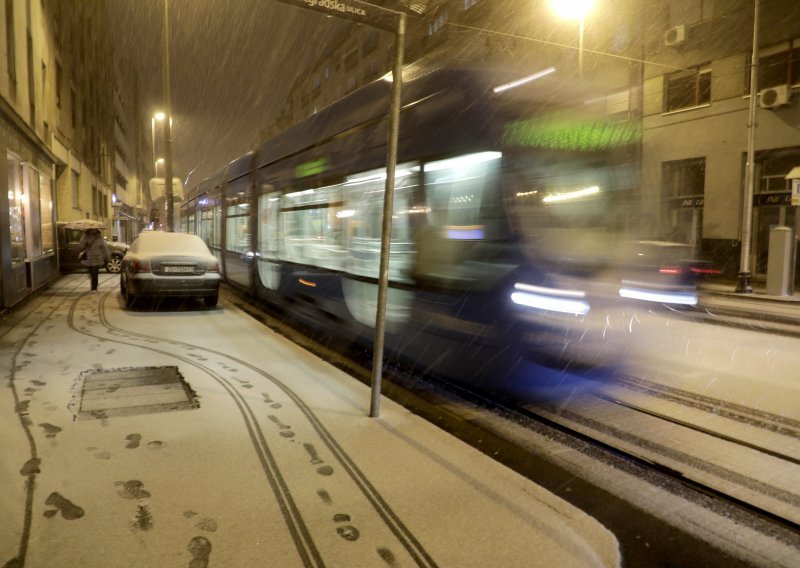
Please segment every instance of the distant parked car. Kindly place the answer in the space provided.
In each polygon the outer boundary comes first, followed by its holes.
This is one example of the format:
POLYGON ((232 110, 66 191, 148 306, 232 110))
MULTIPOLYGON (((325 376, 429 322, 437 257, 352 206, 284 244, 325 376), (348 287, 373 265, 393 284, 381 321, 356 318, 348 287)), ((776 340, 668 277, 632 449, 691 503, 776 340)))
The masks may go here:
POLYGON ((200 237, 192 234, 155 231, 148 231, 140 234, 134 241, 123 259, 120 282, 120 289, 127 306, 131 307, 139 296, 160 297, 202 297, 207 307, 214 307, 218 301, 220 280, 219 267, 217 260, 200 237))
MULTIPOLYGON (((66 228, 64 222, 59 222, 57 226, 59 255, 59 268, 62 273, 69 272, 79 269, 86 269, 78 257, 80 250, 79 242, 81 238, 85 234, 84 231, 66 228)), ((110 255, 110 259, 105 268, 110 273, 119 273, 121 268, 121 262, 128 249, 127 244, 106 240, 110 255)))

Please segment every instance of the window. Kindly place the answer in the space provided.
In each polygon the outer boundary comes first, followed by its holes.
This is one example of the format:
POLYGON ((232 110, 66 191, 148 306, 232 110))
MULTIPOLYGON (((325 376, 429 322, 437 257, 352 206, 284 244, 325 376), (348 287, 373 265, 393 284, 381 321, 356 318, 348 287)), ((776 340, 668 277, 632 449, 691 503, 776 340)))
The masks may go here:
MULTIPOLYGON (((770 49, 765 50, 768 54, 759 56, 758 75, 758 90, 783 85, 800 84, 800 45, 794 46, 790 44, 777 52, 769 53, 770 49)), ((749 93, 750 87, 749 65, 746 72, 746 92, 749 93)))
POLYGON ((780 150, 768 151, 757 157, 757 165, 760 173, 758 181, 757 193, 783 193, 791 191, 791 180, 786 180, 785 177, 792 169, 800 164, 800 150, 796 149, 782 149, 780 150))
POLYGON ((61 106, 61 93, 63 82, 62 69, 60 63, 56 61, 56 75, 55 79, 56 83, 55 88, 55 99, 56 105, 59 109, 61 106))
POLYGON ((26 198, 21 178, 21 168, 19 160, 10 154, 7 158, 8 178, 8 191, 9 207, 8 212, 12 262, 23 262, 26 258, 26 225, 25 221, 26 213, 25 208, 26 198))
POLYGON ((54 252, 55 248, 55 234, 53 222, 53 190, 50 178, 39 173, 39 182, 40 188, 39 204, 41 223, 41 241, 42 253, 46 254, 54 252))
POLYGON ((666 240, 685 243, 695 245, 701 242, 704 199, 705 173, 705 158, 690 159, 663 163, 662 176, 662 187, 664 197, 669 201, 666 240))
POLYGON ((665 197, 672 199, 701 196, 704 194, 705 171, 705 158, 697 158, 663 163, 663 181, 662 185, 665 197))
POLYGON ((709 104, 711 100, 711 69, 706 66, 699 66, 689 70, 673 73, 665 76, 665 112, 667 112, 709 104))
POLYGON ((33 129, 36 130, 36 101, 35 82, 33 48, 33 41, 30 31, 28 31, 26 40, 27 54, 28 89, 30 124, 33 129))
POLYGON ((78 173, 74 170, 70 170, 71 172, 71 188, 70 186, 71 194, 72 206, 75 210, 80 208, 79 199, 79 184, 80 178, 78 173))
POLYGON ((300 263, 337 270, 342 270, 344 266, 342 199, 342 188, 341 183, 325 187, 294 192, 284 196, 281 209, 285 239, 282 253, 285 259, 300 263))
POLYGON ((448 15, 447 10, 440 10, 437 14, 433 21, 429 23, 427 35, 430 36, 434 35, 435 33, 444 28, 448 20, 448 15))
POLYGON ((13 0, 6 0, 5 5, 6 23, 7 65, 11 88, 12 97, 16 90, 16 60, 15 43, 14 20, 14 4, 13 0))

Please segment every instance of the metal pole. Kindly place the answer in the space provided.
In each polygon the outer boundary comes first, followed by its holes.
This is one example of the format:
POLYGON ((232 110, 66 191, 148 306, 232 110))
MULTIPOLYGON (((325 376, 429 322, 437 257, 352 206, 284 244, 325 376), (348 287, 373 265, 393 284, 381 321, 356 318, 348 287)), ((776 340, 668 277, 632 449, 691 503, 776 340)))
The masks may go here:
POLYGON ((387 296, 390 248, 392 228, 392 214, 399 127, 403 59, 406 17, 405 13, 399 13, 395 42, 395 59, 393 73, 386 175, 383 215, 378 295, 373 360, 370 417, 378 417, 380 413, 380 405, 382 370, 384 343, 386 302, 387 296))
POLYGON ((172 168, 171 145, 171 122, 172 118, 170 101, 169 62, 169 0, 164 0, 164 16, 163 79, 163 94, 165 101, 166 113, 164 131, 165 171, 165 190, 166 204, 167 226, 169 232, 174 232, 173 205, 172 168))
POLYGON ((743 208, 740 268, 736 292, 743 293, 752 293, 752 287, 750 283, 750 253, 752 236, 753 202, 755 179, 754 155, 755 151, 756 115, 756 101, 758 90, 758 78, 757 71, 758 67, 759 23, 759 0, 754 0, 754 21, 753 42, 750 73, 750 94, 748 124, 747 157, 745 175, 745 187, 743 208))

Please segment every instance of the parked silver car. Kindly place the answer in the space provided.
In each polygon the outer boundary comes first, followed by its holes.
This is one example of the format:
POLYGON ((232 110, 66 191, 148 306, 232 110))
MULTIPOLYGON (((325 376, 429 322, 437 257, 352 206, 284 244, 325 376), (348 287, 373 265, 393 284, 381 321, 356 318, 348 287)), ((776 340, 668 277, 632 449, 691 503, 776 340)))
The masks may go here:
POLYGON ((131 307, 138 297, 202 297, 207 307, 214 307, 218 301, 220 278, 218 262, 206 245, 198 236, 192 234, 155 231, 142 232, 135 240, 122 261, 120 289, 127 306, 131 307))

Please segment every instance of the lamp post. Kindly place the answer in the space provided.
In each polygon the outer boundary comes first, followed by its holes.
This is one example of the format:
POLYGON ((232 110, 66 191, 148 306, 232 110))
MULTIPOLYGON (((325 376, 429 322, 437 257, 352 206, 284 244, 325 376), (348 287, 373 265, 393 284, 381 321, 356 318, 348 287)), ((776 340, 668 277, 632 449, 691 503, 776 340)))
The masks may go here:
POLYGON ((578 69, 579 81, 583 81, 583 52, 584 30, 584 21, 586 15, 594 4, 594 0, 551 0, 551 7, 559 16, 569 19, 579 18, 579 35, 578 58, 578 69))
POLYGON ((169 40, 169 4, 168 0, 164 0, 164 10, 163 25, 164 29, 163 62, 163 90, 164 102, 166 106, 166 115, 169 119, 164 122, 164 138, 165 172, 164 178, 165 184, 167 226, 169 233, 174 231, 172 169, 171 134, 171 126, 172 118, 170 96, 169 40))
POLYGON ((753 215, 753 202, 755 183, 755 165, 756 99, 758 91, 758 79, 759 15, 759 0, 754 1, 753 45, 751 53, 750 78, 750 94, 748 120, 747 156, 745 174, 745 186, 742 211, 743 216, 740 258, 740 268, 737 277, 737 286, 735 291, 739 293, 752 294, 750 263, 753 215))

